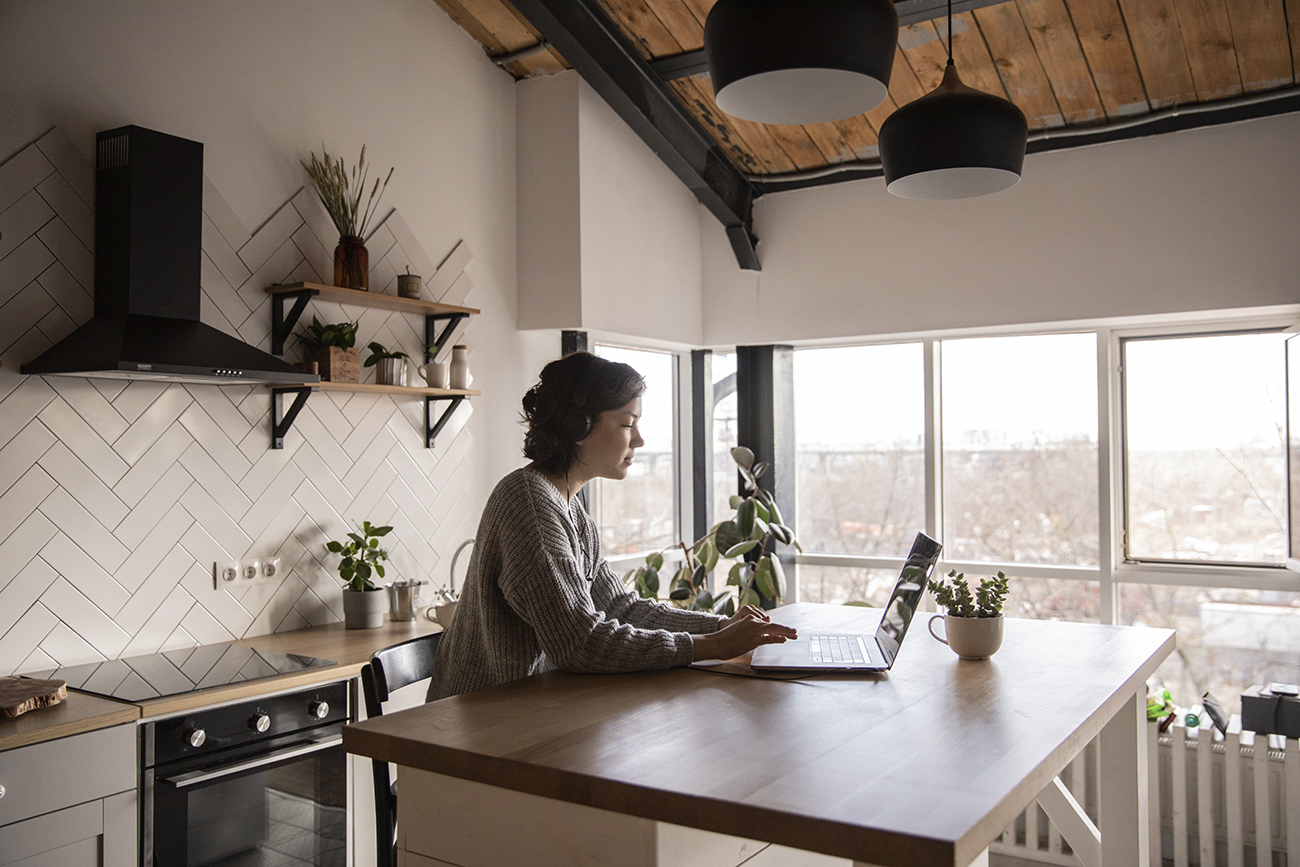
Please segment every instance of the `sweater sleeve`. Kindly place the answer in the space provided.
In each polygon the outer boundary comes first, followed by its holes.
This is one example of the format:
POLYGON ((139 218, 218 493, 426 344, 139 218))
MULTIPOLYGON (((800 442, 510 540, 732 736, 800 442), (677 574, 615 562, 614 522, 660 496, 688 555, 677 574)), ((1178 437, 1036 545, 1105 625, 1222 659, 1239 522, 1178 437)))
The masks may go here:
POLYGON ((596 608, 587 565, 579 560, 593 555, 581 543, 576 526, 571 525, 560 503, 533 484, 511 506, 514 537, 502 548, 503 564, 500 587, 509 605, 535 632, 540 648, 554 666, 576 672, 620 672, 690 665, 694 651, 689 634, 661 629, 644 629, 613 619, 596 608))
POLYGON ((594 599, 605 599, 604 610, 608 617, 637 627, 685 632, 693 634, 705 634, 717 632, 725 618, 704 612, 676 608, 669 604, 642 598, 627 589, 619 578, 614 574, 607 561, 602 558, 599 563, 592 593, 594 599))

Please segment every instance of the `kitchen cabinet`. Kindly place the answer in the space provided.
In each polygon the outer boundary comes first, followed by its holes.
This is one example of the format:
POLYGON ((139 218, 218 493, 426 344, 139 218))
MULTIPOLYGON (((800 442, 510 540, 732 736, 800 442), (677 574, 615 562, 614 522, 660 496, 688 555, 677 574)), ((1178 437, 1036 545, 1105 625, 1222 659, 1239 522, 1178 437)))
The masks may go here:
POLYGON ((21 864, 25 867, 135 867, 138 860, 137 738, 135 724, 128 723, 0 752, 0 865, 21 864))
MULTIPOLYGON (((309 302, 315 299, 357 306, 390 310, 423 316, 425 321, 424 341, 426 345, 437 345, 446 350, 446 343, 460 321, 481 312, 477 309, 314 283, 275 284, 266 289, 272 300, 272 353, 282 355, 288 338, 309 302)), ((311 392, 316 390, 384 393, 424 398, 425 407, 425 446, 432 449, 436 438, 463 400, 482 394, 478 390, 379 385, 367 383, 322 382, 310 385, 269 384, 272 394, 272 449, 283 448, 283 440, 311 392), (435 420, 433 406, 437 403, 447 404, 435 420), (283 399, 291 395, 293 399, 287 410, 283 406, 283 399)))

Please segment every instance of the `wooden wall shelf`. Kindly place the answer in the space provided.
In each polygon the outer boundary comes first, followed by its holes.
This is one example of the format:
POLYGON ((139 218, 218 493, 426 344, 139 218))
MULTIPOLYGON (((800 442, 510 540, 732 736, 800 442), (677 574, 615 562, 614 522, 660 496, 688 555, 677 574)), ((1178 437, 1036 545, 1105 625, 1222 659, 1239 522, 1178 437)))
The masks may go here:
MULTIPOLYGON (((285 343, 309 302, 313 299, 419 315, 425 317, 425 344, 442 347, 460 321, 478 313, 478 309, 310 282, 271 285, 264 290, 272 297, 272 353, 283 356, 285 343), (285 302, 293 300, 293 305, 286 313, 285 302)), ((424 398, 425 406, 426 448, 433 448, 437 435, 445 426, 462 401, 482 394, 478 390, 452 389, 322 381, 318 384, 269 384, 272 394, 272 449, 283 449, 283 440, 312 391, 328 391, 399 395, 424 398), (432 419, 432 404, 446 401, 447 406, 436 420, 432 419), (282 410, 282 395, 294 395, 294 401, 287 410, 282 410)), ((426 361, 432 360, 426 352, 426 361)))

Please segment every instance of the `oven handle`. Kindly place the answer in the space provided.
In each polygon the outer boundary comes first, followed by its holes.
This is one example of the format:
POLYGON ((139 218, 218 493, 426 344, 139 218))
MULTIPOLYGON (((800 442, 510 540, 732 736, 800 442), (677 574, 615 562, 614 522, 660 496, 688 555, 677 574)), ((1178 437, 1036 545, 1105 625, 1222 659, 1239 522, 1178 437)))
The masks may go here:
POLYGON ((293 746, 271 752, 251 761, 207 771, 194 771, 166 778, 163 781, 179 789, 255 769, 341 745, 343 736, 339 734, 327 738, 293 746))

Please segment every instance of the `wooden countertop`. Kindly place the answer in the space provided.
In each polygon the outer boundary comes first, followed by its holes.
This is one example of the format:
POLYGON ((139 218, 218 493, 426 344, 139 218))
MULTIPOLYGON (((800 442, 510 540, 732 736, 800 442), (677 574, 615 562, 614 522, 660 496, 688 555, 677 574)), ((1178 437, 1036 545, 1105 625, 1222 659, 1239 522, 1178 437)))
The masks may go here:
MULTIPOLYGON (((975 857, 1138 691, 1174 646, 1173 631, 1025 620, 1007 620, 1003 647, 990 662, 962 661, 915 623, 890 674, 828 674, 791 681, 727 675, 688 669, 609 675, 548 673, 349 725, 344 732, 345 749, 353 753, 525 793, 701 829, 883 864, 965 864, 975 857)), ((773 618, 805 630, 832 618, 879 618, 860 609, 795 604, 772 611, 773 618)))
POLYGON ((12 719, 0 719, 0 751, 121 723, 294 688, 355 677, 373 652, 395 643, 441 630, 441 626, 421 616, 412 621, 396 622, 386 620, 382 628, 349 630, 341 622, 286 632, 249 637, 234 643, 261 649, 334 660, 336 664, 292 674, 177 696, 135 703, 121 702, 71 690, 67 699, 55 706, 32 711, 12 719))
POLYGON ((68 697, 56 705, 30 711, 15 718, 0 718, 0 751, 28 745, 136 720, 141 717, 141 709, 135 705, 70 691, 68 697))

